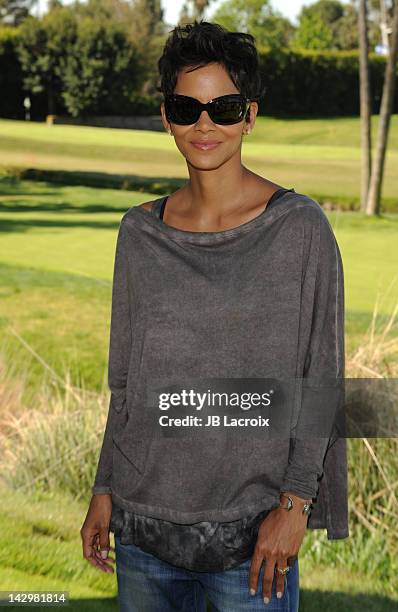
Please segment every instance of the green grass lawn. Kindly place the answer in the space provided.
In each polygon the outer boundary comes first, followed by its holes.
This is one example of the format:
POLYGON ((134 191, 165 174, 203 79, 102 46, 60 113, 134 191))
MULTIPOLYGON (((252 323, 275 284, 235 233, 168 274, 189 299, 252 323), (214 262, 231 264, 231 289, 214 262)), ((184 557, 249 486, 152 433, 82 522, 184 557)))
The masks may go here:
MULTIPOLYGON (((40 123, 0 119, 0 167, 4 165, 74 171, 99 172, 147 177, 187 177, 186 165, 172 138, 167 133, 138 130, 113 129, 82 126, 48 125, 40 123)), ((359 118, 289 120, 258 116, 254 131, 243 140, 242 161, 252 170, 274 181, 321 199, 336 201, 349 205, 358 202, 360 179, 360 144, 359 118)), ((391 120, 382 197, 383 204, 391 209, 398 210, 398 172, 398 115, 394 115, 391 120)), ((375 116, 371 119, 374 145, 379 118, 375 116)))
POLYGON ((71 600, 70 610, 92 611, 114 611, 118 609, 116 599, 117 588, 116 581, 116 574, 106 574, 95 569, 83 558, 81 540, 79 531, 83 523, 87 511, 88 505, 55 493, 44 495, 39 493, 28 497, 17 491, 2 488, 2 511, 0 515, 0 522, 2 551, 6 553, 0 561, 0 590, 36 590, 67 591, 71 600))

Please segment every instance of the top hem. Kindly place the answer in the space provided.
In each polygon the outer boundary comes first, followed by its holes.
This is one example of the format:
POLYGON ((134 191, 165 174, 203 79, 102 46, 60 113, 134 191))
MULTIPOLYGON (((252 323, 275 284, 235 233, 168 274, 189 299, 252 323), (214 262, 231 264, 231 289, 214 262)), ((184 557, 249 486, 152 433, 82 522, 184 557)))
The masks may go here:
MULTIPOLYGON (((191 524, 204 521, 229 522, 243 518, 252 513, 259 513, 263 511, 270 511, 278 507, 280 503, 279 499, 279 495, 275 496, 271 495, 263 497, 255 503, 243 506, 239 506, 228 510, 223 509, 204 510, 196 512, 183 512, 159 506, 154 506, 131 501, 119 496, 116 492, 112 490, 112 499, 123 509, 139 514, 180 524, 191 524)), ((328 540, 335 540, 344 539, 350 537, 348 526, 342 528, 330 529, 319 519, 307 524, 307 528, 312 530, 319 529, 326 529, 328 540)))
POLYGON ((127 500, 120 496, 112 489, 112 497, 119 506, 126 510, 160 519, 182 524, 192 524, 196 522, 207 521, 228 522, 242 518, 253 512, 270 511, 279 506, 279 495, 268 495, 251 504, 230 509, 223 509, 203 510, 195 512, 184 512, 169 508, 144 504, 127 500))

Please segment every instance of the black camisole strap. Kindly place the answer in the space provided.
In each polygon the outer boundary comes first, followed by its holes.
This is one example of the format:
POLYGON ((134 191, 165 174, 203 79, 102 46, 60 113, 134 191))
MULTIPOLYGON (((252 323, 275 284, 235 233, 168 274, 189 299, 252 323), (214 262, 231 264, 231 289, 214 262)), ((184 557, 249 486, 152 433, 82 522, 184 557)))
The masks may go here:
MULTIPOLYGON (((154 201, 152 207, 152 211, 159 219, 163 220, 164 211, 168 196, 165 196, 154 201)), ((274 193, 269 200, 266 207, 266 210, 278 200, 280 196, 287 192, 295 192, 294 188, 289 189, 285 188, 281 188, 274 192, 274 193)))
POLYGON ((152 213, 159 218, 162 219, 163 217, 164 204, 168 197, 167 195, 166 197, 162 197, 155 200, 153 202, 151 210, 152 213))
POLYGON ((160 219, 163 219, 164 211, 166 203, 167 202, 168 196, 166 196, 162 201, 160 211, 160 219))
POLYGON ((289 189, 285 188, 281 188, 274 192, 274 193, 271 197, 267 203, 265 210, 267 210, 272 206, 273 206, 276 201, 283 195, 287 192, 294 192, 294 188, 289 189))

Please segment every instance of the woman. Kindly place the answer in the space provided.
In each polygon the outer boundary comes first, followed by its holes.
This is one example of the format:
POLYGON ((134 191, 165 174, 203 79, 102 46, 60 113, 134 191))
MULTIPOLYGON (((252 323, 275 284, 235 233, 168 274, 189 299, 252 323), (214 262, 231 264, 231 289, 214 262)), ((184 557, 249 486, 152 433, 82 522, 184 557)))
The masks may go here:
POLYGON ((329 378, 328 399, 334 396, 344 375, 344 292, 341 256, 331 228, 318 202, 252 172, 241 163, 242 137, 253 130, 262 86, 253 36, 224 30, 217 24, 198 22, 174 29, 158 62, 164 101, 161 106, 162 122, 187 162, 189 181, 173 194, 129 209, 120 224, 115 257, 109 361, 110 407, 91 502, 81 533, 84 557, 100 571, 113 572, 109 532, 114 532, 120 610, 141 612, 206 610, 206 596, 217 611, 269 610, 298 611, 299 591, 298 554, 307 527, 327 529, 329 539, 347 538, 346 440, 314 429, 314 409, 321 422, 330 421, 334 409, 317 390, 315 407, 306 391, 308 380, 329 378), (268 380, 266 397, 279 396, 275 379, 295 380, 293 387, 284 386, 285 398, 293 388, 293 401, 277 403, 274 412, 256 411, 256 403, 249 406, 257 418, 245 419, 248 407, 243 404, 214 413, 203 411, 196 401, 176 403, 177 398, 201 398, 199 390, 227 389, 228 400, 236 389, 258 389, 255 382, 268 380), (277 417, 287 429, 288 436, 275 435, 277 417), (291 428, 293 416, 285 411, 286 405, 295 410, 295 426, 291 428), (306 423, 311 423, 311 435, 304 436, 306 423))

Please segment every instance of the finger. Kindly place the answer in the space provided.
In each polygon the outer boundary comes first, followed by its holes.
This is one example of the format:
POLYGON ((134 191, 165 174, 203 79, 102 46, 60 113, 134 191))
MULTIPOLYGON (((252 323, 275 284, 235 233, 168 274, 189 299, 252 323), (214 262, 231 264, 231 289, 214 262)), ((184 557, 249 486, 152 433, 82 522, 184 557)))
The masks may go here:
POLYGON ((82 532, 81 534, 83 546, 83 556, 92 566, 101 571, 109 573, 113 573, 113 568, 106 564, 102 558, 96 554, 97 552, 98 532, 82 532))
POLYGON ((101 559, 97 559, 97 561, 102 570, 108 573, 113 573, 114 571, 113 567, 110 564, 114 563, 115 561, 113 558, 109 557, 105 560, 101 559))
MULTIPOLYGON (((100 554, 99 536, 99 534, 97 534, 97 536, 95 538, 95 542, 94 547, 96 551, 97 553, 98 551, 99 556, 102 558, 100 554)), ((109 551, 111 551, 115 552, 115 547, 109 546, 109 551)))
POLYGON ((102 558, 101 553, 99 550, 95 550, 94 553, 96 558, 106 565, 108 561, 108 560, 112 563, 116 562, 115 561, 115 559, 108 554, 107 558, 105 559, 102 558))
POLYGON ((106 561, 103 561, 99 555, 98 557, 94 545, 89 552, 88 555, 84 555, 84 557, 92 566, 101 571, 108 573, 113 573, 113 568, 108 565, 107 561, 112 560, 113 562, 113 559, 109 557, 106 561))
POLYGON ((258 580, 261 567, 263 561, 263 557, 259 551, 256 548, 252 557, 251 562, 249 574, 249 591, 251 595, 255 595, 257 591, 258 585, 258 580))
POLYGON ((278 558, 277 561, 275 568, 276 572, 276 586, 277 598, 281 598, 282 597, 284 592, 285 576, 281 574, 277 570, 278 568, 283 569, 287 567, 288 566, 287 559, 285 558, 278 558))
MULTIPOLYGON (((105 559, 104 560, 101 554, 101 551, 99 547, 94 547, 94 553, 97 559, 98 559, 105 563, 109 560, 114 563, 115 559, 108 554, 107 558, 105 559)), ((109 551, 111 551, 115 552, 115 549, 112 547, 110 547, 109 551)))
POLYGON ((115 563, 115 559, 112 557, 108 555, 107 559, 105 560, 101 557, 101 553, 100 550, 99 550, 94 547, 93 550, 93 557, 91 558, 95 559, 95 561, 97 565, 97 567, 102 569, 102 571, 107 571, 108 573, 112 573, 113 571, 111 564, 115 563))
MULTIPOLYGON (((101 557, 100 552, 99 539, 99 535, 98 533, 95 537, 94 544, 95 549, 101 557)), ((111 551, 115 552, 115 547, 109 546, 109 551, 111 551)))
POLYGON ((94 550, 96 545, 97 533, 96 531, 84 531, 86 532, 81 532, 82 542, 83 553, 83 557, 88 560, 91 556, 94 550))
MULTIPOLYGON (((100 545, 100 537, 99 533, 95 536, 94 545, 94 549, 98 557, 102 559, 100 545)), ((111 546, 109 546, 109 551, 111 551, 115 552, 115 548, 111 546)))
MULTIPOLYGON (((115 558, 110 556, 109 553, 106 559, 103 559, 101 553, 99 546, 93 548, 94 554, 96 559, 99 563, 100 565, 103 569, 108 568, 111 572, 113 571, 110 567, 109 563, 114 565, 115 561, 115 558)), ((116 550, 112 547, 109 548, 110 552, 116 550)))
POLYGON ((94 554, 93 556, 87 559, 90 564, 97 569, 104 572, 105 573, 112 573, 114 572, 113 568, 107 565, 108 559, 105 561, 101 560, 103 559, 98 559, 94 554))
POLYGON ((110 548, 109 529, 106 527, 101 527, 99 533, 99 543, 100 551, 102 559, 106 559, 108 555, 110 548))
POLYGON ((99 533, 97 533, 94 540, 93 544, 93 548, 95 555, 99 558, 101 558, 99 547, 99 533))
POLYGON ((272 591, 272 585, 274 577, 274 571, 276 559, 274 558, 267 558, 265 561, 265 565, 263 577, 263 586, 262 593, 265 605, 271 601, 272 591))

